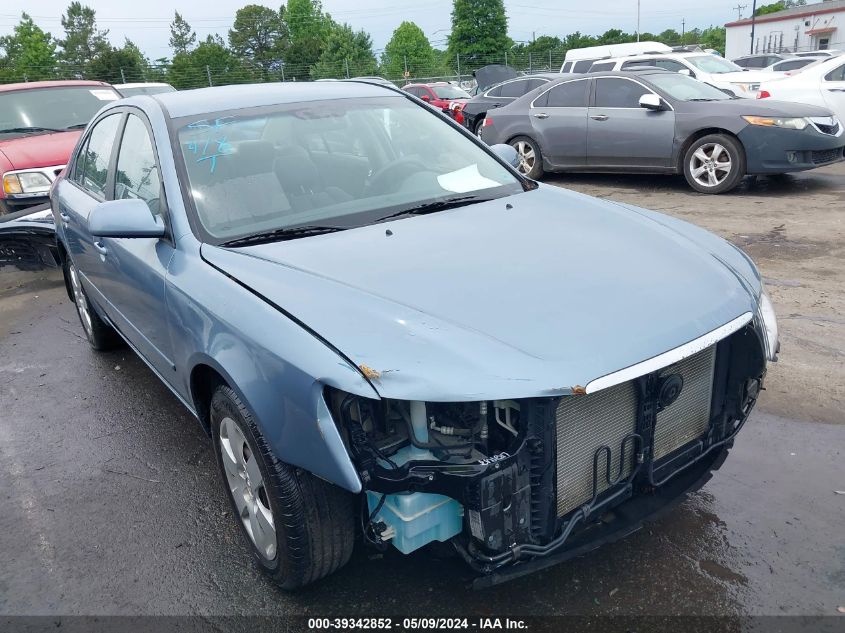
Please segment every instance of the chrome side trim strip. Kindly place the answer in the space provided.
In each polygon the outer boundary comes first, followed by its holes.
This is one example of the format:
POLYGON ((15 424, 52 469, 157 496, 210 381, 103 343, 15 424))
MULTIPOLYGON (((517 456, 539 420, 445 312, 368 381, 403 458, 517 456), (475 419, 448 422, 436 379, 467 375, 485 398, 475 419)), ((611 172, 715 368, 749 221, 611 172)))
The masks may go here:
POLYGON ((747 312, 742 315, 706 334, 685 344, 654 357, 610 374, 605 375, 590 382, 586 387, 586 393, 590 394, 653 372, 673 364, 707 348, 742 328, 751 321, 753 316, 751 312, 747 312))

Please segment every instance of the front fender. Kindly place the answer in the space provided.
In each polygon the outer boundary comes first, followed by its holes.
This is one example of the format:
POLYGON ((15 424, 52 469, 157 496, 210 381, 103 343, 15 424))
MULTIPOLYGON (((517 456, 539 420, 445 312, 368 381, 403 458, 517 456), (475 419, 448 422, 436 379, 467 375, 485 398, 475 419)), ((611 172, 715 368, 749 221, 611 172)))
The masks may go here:
POLYGON ((357 369, 331 348, 264 300, 203 261, 198 255, 176 251, 168 279, 168 303, 178 375, 177 389, 197 408, 196 395, 191 388, 191 376, 198 366, 207 365, 223 377, 249 409, 263 436, 278 459, 306 470, 343 488, 358 493, 361 489, 361 483, 323 399, 323 386, 330 386, 365 397, 378 398, 377 394, 357 369))

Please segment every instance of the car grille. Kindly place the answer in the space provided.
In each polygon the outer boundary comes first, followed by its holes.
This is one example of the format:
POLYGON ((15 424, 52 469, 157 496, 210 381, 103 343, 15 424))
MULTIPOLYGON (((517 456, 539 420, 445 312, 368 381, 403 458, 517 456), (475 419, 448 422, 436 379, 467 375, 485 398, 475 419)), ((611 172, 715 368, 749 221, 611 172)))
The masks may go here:
POLYGON ((837 135, 840 130, 840 124, 835 117, 811 117, 810 120, 817 129, 822 133, 830 135, 837 135))
MULTIPOLYGON (((620 464, 625 443, 625 462, 621 464, 622 478, 627 477, 633 471, 635 446, 633 441, 625 442, 625 438, 636 431, 638 403, 638 394, 635 381, 630 381, 588 395, 564 397, 556 410, 557 486, 557 515, 561 516, 592 500, 594 456, 600 447, 607 446, 610 450, 610 475, 613 480, 620 474, 620 464)), ((653 456, 658 459, 705 434, 709 423, 715 361, 715 345, 658 372, 661 376, 676 373, 683 377, 684 385, 677 400, 656 415, 653 456)), ((596 493, 601 495, 609 486, 606 476, 607 457, 604 451, 598 459, 599 476, 596 485, 596 493)))
POLYGON ((838 149, 823 150, 819 150, 811 152, 811 159, 812 163, 817 165, 836 161, 843 157, 843 148, 836 148, 838 149))

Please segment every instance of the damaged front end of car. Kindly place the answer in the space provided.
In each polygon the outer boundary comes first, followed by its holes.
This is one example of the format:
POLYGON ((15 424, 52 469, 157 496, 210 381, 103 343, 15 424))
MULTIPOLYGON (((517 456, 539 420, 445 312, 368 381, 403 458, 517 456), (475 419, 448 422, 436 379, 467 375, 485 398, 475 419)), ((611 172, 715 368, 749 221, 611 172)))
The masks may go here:
MULTIPOLYGON (((762 388, 767 358, 773 359, 774 350, 763 320, 748 313, 719 331, 649 361, 572 389, 564 396, 461 402, 415 401, 365 398, 327 387, 324 396, 363 486, 361 519, 365 537, 375 547, 390 544, 406 554, 434 541, 449 541, 479 575, 476 586, 494 584, 567 559, 635 530, 643 521, 702 484, 721 463, 753 407, 762 388)), ((369 369, 373 384, 389 378, 369 369)))

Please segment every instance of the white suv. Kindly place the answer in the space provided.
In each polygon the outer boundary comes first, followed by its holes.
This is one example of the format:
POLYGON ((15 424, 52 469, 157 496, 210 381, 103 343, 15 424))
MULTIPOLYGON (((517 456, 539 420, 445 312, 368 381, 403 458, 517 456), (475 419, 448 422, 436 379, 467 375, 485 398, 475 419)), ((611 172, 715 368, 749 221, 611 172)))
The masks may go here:
POLYGON ((630 70, 640 66, 648 66, 659 67, 670 71, 683 73, 721 89, 729 90, 738 96, 754 98, 762 80, 771 81, 787 74, 770 72, 748 71, 721 57, 706 52, 678 53, 643 54, 596 61, 590 68, 590 72, 606 71, 630 70))

